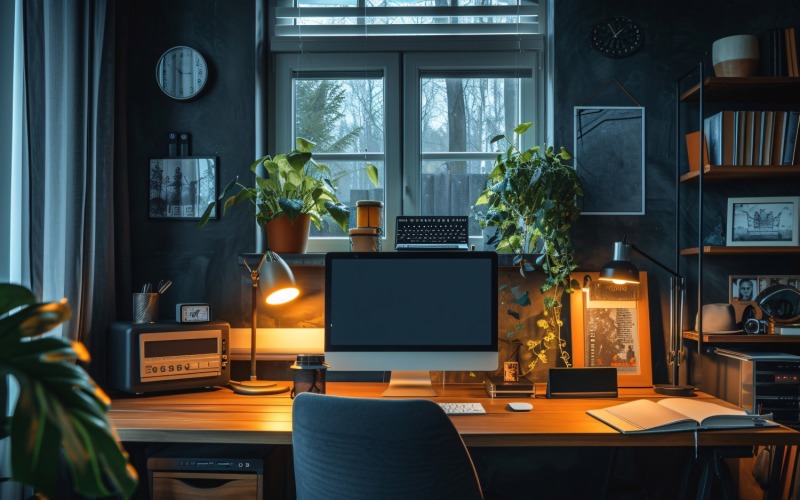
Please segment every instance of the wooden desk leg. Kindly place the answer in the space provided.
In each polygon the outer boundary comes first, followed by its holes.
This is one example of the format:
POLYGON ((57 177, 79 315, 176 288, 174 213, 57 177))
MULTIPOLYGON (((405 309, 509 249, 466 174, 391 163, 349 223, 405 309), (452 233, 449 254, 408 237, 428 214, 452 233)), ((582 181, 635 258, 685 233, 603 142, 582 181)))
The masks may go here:
POLYGON ((784 471, 785 463, 788 459, 785 446, 772 446, 772 460, 767 491, 766 490, 765 500, 780 500, 783 496, 783 490, 784 480, 787 476, 785 474, 791 471, 784 471))

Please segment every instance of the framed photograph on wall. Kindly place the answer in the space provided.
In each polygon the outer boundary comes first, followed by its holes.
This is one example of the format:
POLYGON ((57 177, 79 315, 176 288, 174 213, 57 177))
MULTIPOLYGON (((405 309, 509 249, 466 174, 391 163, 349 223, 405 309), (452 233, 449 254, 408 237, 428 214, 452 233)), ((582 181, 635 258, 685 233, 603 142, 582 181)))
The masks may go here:
POLYGON ((729 303, 748 301, 753 301, 760 291, 759 280, 758 276, 749 275, 745 276, 729 276, 729 303))
POLYGON ((574 111, 574 150, 575 166, 584 189, 582 215, 644 215, 645 208, 645 108, 637 106, 620 107, 606 106, 575 106, 574 111))
POLYGON ((798 206, 800 202, 800 197, 792 196, 788 197, 762 197, 728 198, 727 221, 727 246, 798 246, 798 206))
POLYGON ((572 278, 583 284, 585 276, 592 278, 587 289, 573 292, 570 299, 572 334, 572 358, 575 367, 617 367, 618 387, 643 387, 652 386, 652 372, 649 313, 646 272, 640 272, 641 283, 637 285, 620 285, 598 281, 599 272, 573 273, 572 278))
MULTIPOLYGON (((208 204, 217 198, 217 179, 218 165, 216 157, 170 157, 150 159, 149 172, 149 192, 148 217, 152 219, 193 220, 200 219, 208 204)), ((210 216, 217 218, 216 207, 210 216)))

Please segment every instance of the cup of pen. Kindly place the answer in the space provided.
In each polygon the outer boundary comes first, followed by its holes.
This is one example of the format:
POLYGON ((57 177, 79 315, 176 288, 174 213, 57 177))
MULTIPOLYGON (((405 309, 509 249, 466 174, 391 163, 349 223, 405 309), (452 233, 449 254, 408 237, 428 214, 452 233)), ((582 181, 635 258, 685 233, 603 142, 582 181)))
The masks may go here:
POLYGON ((154 292, 133 293, 133 322, 138 324, 147 323, 154 323, 158 321, 159 293, 154 292))
POLYGON ((329 365, 325 361, 324 354, 298 354, 295 363, 290 367, 294 372, 294 385, 290 393, 292 400, 298 394, 304 392, 310 392, 322 394, 326 394, 326 372, 329 365))

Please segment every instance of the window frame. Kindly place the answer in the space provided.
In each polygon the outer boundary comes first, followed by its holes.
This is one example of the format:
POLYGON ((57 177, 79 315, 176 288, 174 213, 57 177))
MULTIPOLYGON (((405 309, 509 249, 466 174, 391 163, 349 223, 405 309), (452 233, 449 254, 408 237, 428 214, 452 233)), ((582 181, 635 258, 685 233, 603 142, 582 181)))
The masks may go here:
MULTIPOLYGON (((340 73, 344 71, 363 71, 368 72, 379 71, 384 74, 384 117, 385 121, 384 134, 384 211, 386 221, 384 245, 389 244, 393 247, 394 231, 394 217, 389 214, 401 214, 401 197, 398 191, 388 187, 401 185, 401 169, 390 166, 400 164, 401 158, 400 140, 400 127, 390 125, 400 123, 400 55, 395 53, 332 53, 316 54, 277 54, 275 61, 276 72, 275 85, 276 90, 275 107, 276 114, 275 139, 276 151, 285 152, 293 150, 295 133, 294 120, 293 75, 298 72, 340 73), (276 125, 278 123, 290 123, 289 127, 276 125)), ((339 237, 318 237, 309 239, 308 252, 349 251, 349 239, 346 233, 339 237)))

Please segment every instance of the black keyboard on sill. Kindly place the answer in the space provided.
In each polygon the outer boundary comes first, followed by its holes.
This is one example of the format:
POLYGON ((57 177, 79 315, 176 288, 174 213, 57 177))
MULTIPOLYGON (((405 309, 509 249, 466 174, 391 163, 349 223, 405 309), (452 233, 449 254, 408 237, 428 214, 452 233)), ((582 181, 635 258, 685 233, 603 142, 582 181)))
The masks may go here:
POLYGON ((469 216, 396 216, 396 227, 395 250, 469 250, 468 222, 469 216))

